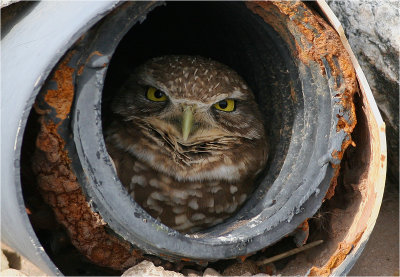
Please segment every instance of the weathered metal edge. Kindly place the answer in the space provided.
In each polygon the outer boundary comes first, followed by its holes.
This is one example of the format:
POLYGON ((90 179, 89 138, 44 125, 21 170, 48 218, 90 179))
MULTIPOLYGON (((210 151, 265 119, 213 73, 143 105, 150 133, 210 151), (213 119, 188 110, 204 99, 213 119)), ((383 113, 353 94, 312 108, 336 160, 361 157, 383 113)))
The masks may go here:
MULTIPOLYGON (((331 25, 339 35, 344 47, 348 53, 355 69, 361 92, 363 104, 365 108, 371 139, 372 148, 368 172, 366 179, 369 185, 368 188, 373 187, 373 190, 368 192, 362 202, 359 211, 356 215, 355 220, 346 236, 345 241, 352 243, 356 240, 357 232, 351 233, 351 229, 359 223, 360 218, 357 218, 365 207, 368 200, 372 202, 372 210, 367 222, 363 225, 365 228, 358 242, 354 242, 354 248, 342 263, 331 271, 331 276, 340 276, 347 275, 353 266, 363 250, 371 234, 377 219, 382 201, 385 185, 387 161, 387 149, 385 131, 385 125, 379 111, 366 78, 355 56, 345 35, 344 30, 340 22, 328 5, 325 0, 317 0, 317 3, 322 12, 326 17, 331 25)), ((355 229, 361 229, 360 227, 355 229)))

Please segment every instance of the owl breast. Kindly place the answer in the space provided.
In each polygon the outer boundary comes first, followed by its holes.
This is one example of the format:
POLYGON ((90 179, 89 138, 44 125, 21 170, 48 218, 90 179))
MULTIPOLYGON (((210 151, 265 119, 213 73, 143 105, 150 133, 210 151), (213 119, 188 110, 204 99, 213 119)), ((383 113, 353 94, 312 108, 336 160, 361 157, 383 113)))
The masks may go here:
MULTIPOLYGON (((220 223, 238 210, 247 199, 253 189, 253 182, 252 178, 239 179, 240 182, 218 179, 210 180, 206 178, 193 181, 185 180, 187 181, 179 180, 174 176, 174 172, 167 174, 157 169, 157 167, 149 164, 146 161, 128 153, 120 144, 122 137, 114 135, 108 138, 107 149, 113 160, 120 179, 125 188, 133 199, 145 210, 153 217, 170 227, 183 233, 192 233, 220 223), (112 142, 113 138, 117 141, 112 142)), ((186 169, 190 171, 190 166, 186 169)), ((175 163, 174 160, 169 163, 175 163)))

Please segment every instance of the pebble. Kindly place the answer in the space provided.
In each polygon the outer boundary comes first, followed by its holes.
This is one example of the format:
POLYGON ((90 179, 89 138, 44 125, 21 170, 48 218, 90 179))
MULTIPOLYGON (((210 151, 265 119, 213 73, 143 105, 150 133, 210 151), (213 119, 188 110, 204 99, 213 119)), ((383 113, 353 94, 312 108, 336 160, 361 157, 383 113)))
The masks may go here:
POLYGON ((222 276, 219 272, 212 268, 208 268, 204 271, 203 276, 222 276))
POLYGON ((0 276, 28 276, 22 272, 18 270, 9 268, 10 269, 3 270, 0 272, 0 276))
POLYGON ((130 268, 123 273, 122 276, 137 276, 158 277, 184 277, 184 275, 180 273, 172 271, 166 270, 162 267, 160 266, 156 267, 152 262, 146 260, 130 268))

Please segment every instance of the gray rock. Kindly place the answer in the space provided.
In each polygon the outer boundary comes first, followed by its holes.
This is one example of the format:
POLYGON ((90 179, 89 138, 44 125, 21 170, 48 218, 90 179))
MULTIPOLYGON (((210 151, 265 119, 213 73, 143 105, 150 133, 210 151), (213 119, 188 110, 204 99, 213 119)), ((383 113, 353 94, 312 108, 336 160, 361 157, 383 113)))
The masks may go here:
POLYGON ((365 1, 355 0, 333 1, 331 0, 327 2, 342 24, 350 44, 365 74, 386 125, 387 129, 388 159, 388 182, 398 185, 399 157, 399 57, 400 35, 400 1, 394 1, 370 0, 365 1))
POLYGON ((208 277, 217 276, 222 276, 219 272, 212 268, 208 268, 204 271, 203 276, 207 277, 206 276, 208 277))
POLYGON ((136 265, 125 271, 122 275, 123 276, 137 276, 158 277, 184 277, 184 275, 180 273, 175 272, 166 270, 162 267, 161 266, 157 267, 151 262, 146 260, 136 265))

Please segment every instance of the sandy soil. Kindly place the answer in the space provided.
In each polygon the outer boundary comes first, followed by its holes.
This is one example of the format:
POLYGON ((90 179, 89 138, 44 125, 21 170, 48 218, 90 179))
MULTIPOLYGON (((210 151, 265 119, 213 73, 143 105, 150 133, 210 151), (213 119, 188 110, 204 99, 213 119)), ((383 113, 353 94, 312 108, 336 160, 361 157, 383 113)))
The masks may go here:
POLYGON ((388 192, 390 193, 385 193, 380 212, 376 224, 368 242, 361 256, 349 274, 351 276, 399 276, 399 195, 395 192, 388 192))

